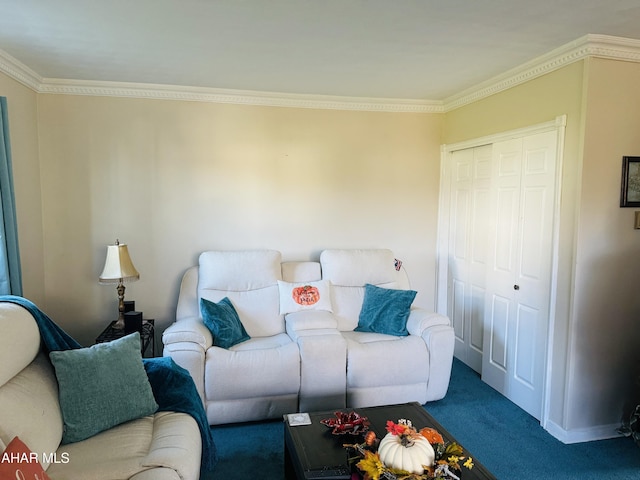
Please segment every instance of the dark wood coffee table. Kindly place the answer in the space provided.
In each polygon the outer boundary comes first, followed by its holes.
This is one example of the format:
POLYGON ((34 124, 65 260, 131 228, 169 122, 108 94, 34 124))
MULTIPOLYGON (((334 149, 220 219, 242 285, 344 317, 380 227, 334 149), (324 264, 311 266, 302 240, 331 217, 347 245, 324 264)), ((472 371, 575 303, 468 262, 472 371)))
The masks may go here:
MULTIPOLYGON (((331 429, 320 423, 322 419, 334 417, 334 411, 310 413, 311 425, 291 426, 285 416, 284 440, 285 450, 285 475, 286 479, 311 480, 349 480, 351 476, 347 450, 343 448, 343 444, 363 441, 352 436, 332 435, 331 429)), ((386 434, 386 422, 390 420, 396 422, 402 418, 410 420, 416 428, 433 427, 442 435, 446 442, 456 441, 418 402, 404 404, 352 409, 360 414, 367 417, 371 424, 370 428, 381 440, 386 434)), ((461 480, 496 480, 494 476, 469 452, 465 449, 465 454, 473 458, 474 467, 470 470, 463 469, 461 480)))

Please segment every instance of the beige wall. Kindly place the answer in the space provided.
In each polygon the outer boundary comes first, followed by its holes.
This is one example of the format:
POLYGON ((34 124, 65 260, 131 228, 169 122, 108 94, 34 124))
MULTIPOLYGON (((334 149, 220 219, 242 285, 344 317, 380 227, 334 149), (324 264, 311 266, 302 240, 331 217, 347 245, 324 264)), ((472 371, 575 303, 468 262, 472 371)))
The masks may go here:
POLYGON ((634 230, 634 211, 640 208, 619 208, 622 156, 640 156, 640 64, 594 58, 588 61, 588 73, 582 190, 576 252, 576 295, 571 347, 573 360, 569 386, 569 403, 576 405, 585 397, 595 405, 591 410, 570 409, 568 423, 576 428, 618 422, 621 411, 637 378, 640 361, 640 297, 638 279, 640 268, 640 230, 634 230), (592 391, 597 386, 597 395, 592 391))
POLYGON ((186 268, 196 263, 198 254, 205 249, 271 248, 280 250, 286 260, 316 259, 323 248, 391 248, 406 264, 413 285, 420 293, 416 302, 429 308, 434 308, 436 235, 441 114, 373 113, 79 96, 40 95, 39 100, 46 294, 50 315, 87 344, 116 313, 116 287, 97 284, 107 245, 117 238, 126 243, 142 279, 127 286, 126 298, 136 300, 138 309, 159 320, 162 329, 172 322, 180 277, 186 268))
POLYGON ((45 305, 42 215, 41 186, 38 151, 37 94, 30 89, 0 73, 0 96, 6 97, 9 114, 9 124, 12 158, 17 221, 23 284, 23 295, 33 300, 39 305, 45 305))
POLYGON ((582 113, 583 62, 579 61, 543 76, 446 113, 444 126, 443 143, 449 144, 546 122, 554 119, 556 115, 568 114, 567 139, 567 147, 571 156, 576 156, 575 145, 578 141, 580 120, 582 113))

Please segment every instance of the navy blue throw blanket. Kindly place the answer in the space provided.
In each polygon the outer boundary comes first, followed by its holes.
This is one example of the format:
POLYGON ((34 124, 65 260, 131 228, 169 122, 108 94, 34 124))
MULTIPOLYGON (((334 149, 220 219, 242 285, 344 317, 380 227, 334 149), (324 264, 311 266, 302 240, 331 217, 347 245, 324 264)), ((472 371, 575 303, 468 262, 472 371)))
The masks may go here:
MULTIPOLYGON (((202 442, 202 451, 201 472, 204 473, 212 470, 217 462, 217 453, 216 449, 203 405, 192 378, 187 370, 179 366, 169 357, 143 359, 144 366, 151 385, 154 396, 160 411, 171 411, 189 414, 195 419, 201 432, 202 442)), ((57 325, 32 302, 22 297, 8 295, 0 297, 0 302, 9 302, 17 304, 28 310, 36 320, 44 346, 47 352, 82 348, 82 346, 57 325)))

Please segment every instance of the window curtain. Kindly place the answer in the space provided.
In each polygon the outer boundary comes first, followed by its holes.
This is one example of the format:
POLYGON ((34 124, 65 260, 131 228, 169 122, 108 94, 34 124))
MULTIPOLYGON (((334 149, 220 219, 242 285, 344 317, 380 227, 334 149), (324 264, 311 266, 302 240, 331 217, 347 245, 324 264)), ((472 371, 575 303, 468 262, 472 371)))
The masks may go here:
POLYGON ((0 97, 0 294, 5 295, 9 294, 22 296, 22 282, 16 219, 11 155, 6 97, 0 97))

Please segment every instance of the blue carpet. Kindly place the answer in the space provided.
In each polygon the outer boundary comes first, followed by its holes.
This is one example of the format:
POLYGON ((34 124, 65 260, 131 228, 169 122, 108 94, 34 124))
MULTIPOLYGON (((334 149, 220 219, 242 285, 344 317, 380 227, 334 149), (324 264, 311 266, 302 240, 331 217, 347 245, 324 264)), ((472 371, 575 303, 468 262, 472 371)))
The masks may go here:
MULTIPOLYGON (((443 400, 428 403, 425 408, 462 444, 500 480, 640 480, 640 450, 630 438, 622 438, 569 445, 565 445, 544 431, 535 419, 482 382, 477 374, 458 360, 454 360, 451 382, 447 395, 443 400)), ((218 452, 219 462, 214 472, 201 480, 258 478, 262 480, 280 480, 284 478, 283 445, 283 425, 281 421, 269 421, 216 427, 212 428, 218 452)))
POLYGON ((479 374, 455 359, 448 395, 440 401, 428 403, 425 408, 464 446, 499 479, 520 479, 606 480, 640 480, 640 450, 630 438, 622 438, 566 445, 554 438, 541 427, 539 422, 480 380, 479 374))

